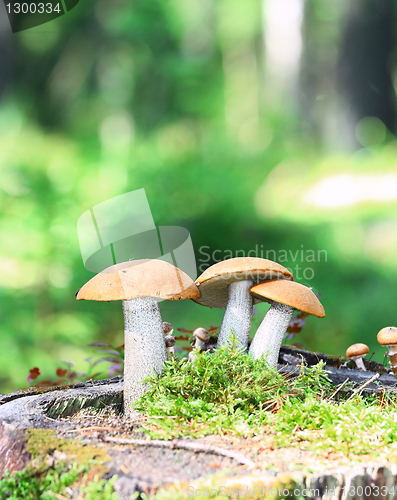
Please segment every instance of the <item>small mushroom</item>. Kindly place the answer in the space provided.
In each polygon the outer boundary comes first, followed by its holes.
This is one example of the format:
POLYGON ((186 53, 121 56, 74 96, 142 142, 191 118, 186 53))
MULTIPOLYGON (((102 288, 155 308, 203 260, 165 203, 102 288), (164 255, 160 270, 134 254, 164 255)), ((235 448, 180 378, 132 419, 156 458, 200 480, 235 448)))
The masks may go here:
POLYGON ((397 328, 392 326, 390 327, 386 327, 380 330, 377 335, 377 341, 383 346, 388 346, 388 353, 390 360, 390 366, 394 374, 397 375, 397 328))
POLYGON ((367 354, 369 353, 369 349, 367 345, 361 343, 357 343, 352 345, 347 349, 346 353, 346 357, 354 361, 355 361, 357 368, 366 371, 366 369, 363 361, 363 357, 367 354))
POLYGON ((169 334, 172 335, 173 329, 173 327, 171 323, 167 322, 163 322, 163 327, 164 333, 165 335, 169 334))
POLYGON ((202 349, 205 345, 210 339, 210 337, 209 332, 205 329, 201 327, 199 328, 198 328, 194 331, 193 336, 196 338, 194 347, 202 349))
POLYGON ((319 317, 325 317, 324 309, 316 296, 310 288, 295 282, 286 280, 274 280, 264 282, 254 286, 249 290, 254 297, 272 304, 259 327, 254 337, 249 350, 250 353, 256 360, 265 354, 267 363, 271 366, 277 365, 280 348, 293 313, 294 309, 319 317))
POLYGON ((220 329, 217 346, 228 344, 232 331, 241 346, 244 351, 248 345, 248 341, 251 328, 253 299, 248 289, 254 284, 265 280, 282 279, 293 280, 292 274, 286 268, 275 262, 266 259, 250 257, 238 257, 219 262, 208 268, 197 278, 196 283, 201 293, 201 297, 193 300, 200 304, 211 307, 226 308, 223 320, 220 329))
POLYGON ((164 261, 155 259, 145 259, 125 262, 110 267, 95 276, 82 287, 77 294, 77 300, 113 301, 122 299, 124 314, 125 357, 124 362, 124 412, 127 416, 132 413, 132 403, 142 396, 146 389, 142 381, 146 376, 162 372, 167 356, 164 338, 164 330, 158 302, 160 299, 169 300, 177 300, 199 297, 199 292, 195 284, 183 271, 164 261))
POLYGON ((169 355, 170 357, 173 353, 174 355, 174 346, 176 342, 175 338, 171 335, 167 335, 166 337, 165 335, 165 344, 168 350, 169 355))
MULTIPOLYGON (((204 347, 206 343, 210 340, 210 336, 207 330, 201 327, 195 330, 193 334, 193 337, 195 337, 195 341, 194 348, 197 349, 203 350, 204 347)), ((189 361, 194 362, 196 358, 196 354, 190 351, 189 356, 189 361)))
POLYGON ((163 322, 163 328, 165 339, 166 346, 168 350, 168 354, 169 356, 173 354, 174 354, 174 352, 175 338, 172 336, 173 332, 173 328, 171 323, 167 322, 163 322))

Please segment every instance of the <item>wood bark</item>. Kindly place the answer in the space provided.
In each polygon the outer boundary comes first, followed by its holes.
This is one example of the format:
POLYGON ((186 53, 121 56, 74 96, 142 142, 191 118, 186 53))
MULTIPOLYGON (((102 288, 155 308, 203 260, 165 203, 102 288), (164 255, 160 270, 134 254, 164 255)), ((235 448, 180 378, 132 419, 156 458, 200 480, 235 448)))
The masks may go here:
POLYGON ((22 470, 28 463, 31 457, 26 447, 26 442, 24 438, 24 431, 14 426, 3 421, 4 422, 0 422, 0 477, 7 471, 12 472, 22 470))

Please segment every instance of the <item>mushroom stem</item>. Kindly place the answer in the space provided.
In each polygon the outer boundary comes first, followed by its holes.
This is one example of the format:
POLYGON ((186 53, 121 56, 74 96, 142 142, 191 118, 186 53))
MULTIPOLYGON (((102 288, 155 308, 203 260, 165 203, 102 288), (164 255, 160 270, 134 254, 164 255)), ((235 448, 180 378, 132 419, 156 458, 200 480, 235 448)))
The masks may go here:
POLYGON ((162 320, 157 300, 151 297, 145 297, 127 301, 123 301, 124 321, 125 350, 124 371, 124 414, 127 416, 133 413, 131 405, 144 394, 147 387, 141 381, 147 376, 155 373, 160 374, 163 370, 164 363, 167 358, 162 320))
POLYGON ((192 350, 191 352, 189 352, 188 356, 188 360, 193 363, 196 360, 197 356, 192 350))
POLYGON ((174 350, 175 340, 172 335, 173 333, 173 328, 171 323, 167 322, 163 322, 163 327, 165 342, 168 352, 168 357, 170 357, 174 354, 174 350))
POLYGON ((390 360, 390 366, 394 374, 397 375, 397 346, 395 345, 389 345, 388 348, 388 352, 390 360))
POLYGON ((358 357, 354 357, 350 358, 353 359, 355 361, 357 368, 363 370, 363 371, 367 371, 364 364, 362 356, 356 356, 358 357))
POLYGON ((267 363, 271 366, 275 366, 277 365, 280 348, 289 323, 293 314, 294 308, 274 301, 257 330, 249 350, 254 359, 259 359, 263 354, 266 358, 267 363))
POLYGON ((202 349, 205 345, 205 341, 201 340, 200 339, 196 337, 194 348, 198 348, 202 349))
POLYGON ((217 345, 218 347, 230 343, 229 339, 233 331, 237 341, 241 344, 241 349, 246 350, 251 329, 253 300, 249 290, 253 283, 250 279, 231 283, 228 288, 229 292, 227 305, 219 334, 217 345))

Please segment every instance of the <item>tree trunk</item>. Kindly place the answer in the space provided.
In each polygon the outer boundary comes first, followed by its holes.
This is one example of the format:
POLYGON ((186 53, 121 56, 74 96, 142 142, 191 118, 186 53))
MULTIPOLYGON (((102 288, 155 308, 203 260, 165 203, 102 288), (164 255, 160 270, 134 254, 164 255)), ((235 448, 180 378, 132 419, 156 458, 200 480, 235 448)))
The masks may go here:
POLYGON ((351 147, 358 146, 355 134, 356 125, 365 117, 378 117, 390 131, 394 133, 396 129, 396 118, 395 95, 392 80, 392 68, 395 37, 395 12, 393 0, 350 0, 347 11, 340 51, 338 69, 338 77, 341 94, 344 101, 347 125, 348 140, 351 147))

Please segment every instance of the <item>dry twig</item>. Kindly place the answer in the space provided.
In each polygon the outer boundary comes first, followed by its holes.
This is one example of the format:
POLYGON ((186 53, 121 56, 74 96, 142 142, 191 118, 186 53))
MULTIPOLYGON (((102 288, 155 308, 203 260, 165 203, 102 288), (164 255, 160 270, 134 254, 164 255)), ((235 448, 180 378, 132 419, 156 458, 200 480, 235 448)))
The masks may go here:
POLYGON ((327 399, 327 401, 329 401, 345 386, 349 380, 349 377, 347 377, 345 381, 337 387, 337 388, 327 399))
POLYGON ((367 386, 374 381, 380 377, 380 375, 381 374, 377 373, 375 375, 368 380, 362 385, 353 392, 351 396, 347 399, 347 402, 351 400, 360 392, 367 386))

